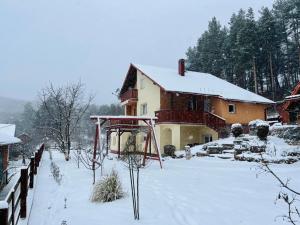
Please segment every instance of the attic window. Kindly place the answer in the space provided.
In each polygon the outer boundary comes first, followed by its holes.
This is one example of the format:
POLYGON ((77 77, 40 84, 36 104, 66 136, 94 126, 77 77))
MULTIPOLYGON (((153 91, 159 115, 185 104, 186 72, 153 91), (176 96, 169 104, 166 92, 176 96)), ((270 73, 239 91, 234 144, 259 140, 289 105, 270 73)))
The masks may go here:
POLYGON ((234 104, 229 104, 228 107, 228 112, 231 113, 236 113, 236 105, 234 104))

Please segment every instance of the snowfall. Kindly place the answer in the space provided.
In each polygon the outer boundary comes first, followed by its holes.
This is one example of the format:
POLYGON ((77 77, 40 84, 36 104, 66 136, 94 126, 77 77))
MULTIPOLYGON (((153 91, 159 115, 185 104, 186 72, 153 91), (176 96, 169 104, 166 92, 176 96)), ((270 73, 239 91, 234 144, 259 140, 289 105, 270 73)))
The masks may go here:
MULTIPOLYGON (((19 221, 21 225, 55 225, 64 224, 73 225, 127 225, 132 224, 151 225, 155 224, 160 225, 220 225, 255 225, 287 224, 280 218, 287 210, 285 205, 280 201, 276 203, 276 198, 281 188, 275 179, 269 174, 263 173, 259 168, 259 164, 211 157, 194 157, 190 160, 169 158, 163 161, 163 169, 160 169, 158 161, 151 161, 149 165, 141 171, 140 198, 140 221, 135 221, 133 215, 130 187, 129 172, 123 163, 113 156, 111 160, 105 160, 104 169, 107 174, 114 168, 119 173, 123 187, 127 194, 125 198, 109 203, 91 203, 90 198, 92 190, 92 172, 81 165, 78 170, 74 157, 66 163, 63 154, 53 150, 53 161, 59 166, 62 176, 61 184, 56 183, 50 171, 50 161, 48 152, 44 152, 41 164, 39 168, 34 190, 29 192, 29 219, 19 221)), ((289 178, 291 186, 300 189, 300 163, 298 162, 290 165, 282 164, 275 164, 271 167, 284 179, 289 178)), ((100 172, 97 170, 97 178, 100 179, 100 172)))

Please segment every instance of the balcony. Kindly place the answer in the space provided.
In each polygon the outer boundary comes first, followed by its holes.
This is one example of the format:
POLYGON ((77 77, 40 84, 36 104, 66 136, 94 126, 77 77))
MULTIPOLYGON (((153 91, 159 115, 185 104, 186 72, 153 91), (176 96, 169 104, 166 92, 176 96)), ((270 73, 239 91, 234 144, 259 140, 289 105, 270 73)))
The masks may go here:
POLYGON ((155 116, 158 118, 157 123, 177 123, 198 124, 202 124, 207 126, 215 130, 218 130, 226 126, 225 120, 223 118, 219 117, 218 116, 208 112, 199 111, 177 110, 161 110, 155 112, 155 116))
POLYGON ((125 93, 121 94, 120 97, 122 103, 126 101, 130 102, 132 101, 136 102, 138 99, 138 90, 136 89, 128 89, 125 93))
POLYGON ((157 123, 194 123, 203 124, 204 122, 204 113, 201 111, 197 111, 177 110, 161 110, 155 112, 155 115, 158 119, 157 123))

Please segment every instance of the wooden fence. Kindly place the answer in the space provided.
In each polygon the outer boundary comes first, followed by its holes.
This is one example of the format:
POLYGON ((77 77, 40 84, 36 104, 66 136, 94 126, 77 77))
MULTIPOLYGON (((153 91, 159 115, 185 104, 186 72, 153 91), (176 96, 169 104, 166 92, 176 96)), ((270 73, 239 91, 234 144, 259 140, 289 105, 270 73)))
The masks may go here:
POLYGON ((20 218, 26 218, 27 214, 27 196, 28 190, 34 188, 34 178, 37 173, 37 168, 39 167, 40 161, 45 147, 43 143, 38 150, 33 154, 35 155, 31 157, 30 162, 27 166, 22 167, 19 174, 15 175, 16 177, 10 181, 14 183, 12 185, 5 199, 5 200, 0 203, 0 225, 16 225, 20 218))

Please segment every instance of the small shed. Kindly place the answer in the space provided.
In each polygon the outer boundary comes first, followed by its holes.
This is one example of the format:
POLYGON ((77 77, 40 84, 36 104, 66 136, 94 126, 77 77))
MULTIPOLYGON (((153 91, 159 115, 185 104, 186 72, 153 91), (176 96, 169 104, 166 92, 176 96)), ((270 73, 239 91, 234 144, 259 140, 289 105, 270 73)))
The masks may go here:
POLYGON ((15 144, 21 142, 21 140, 20 139, 15 137, 15 127, 17 127, 13 124, 0 124, 0 181, 1 181, 3 176, 3 172, 8 168, 9 155, 9 151, 11 147, 12 144, 15 144))
POLYGON ((283 108, 286 115, 286 122, 293 124, 300 124, 300 81, 296 87, 295 87, 290 96, 285 97, 283 108))

